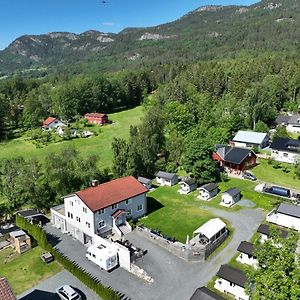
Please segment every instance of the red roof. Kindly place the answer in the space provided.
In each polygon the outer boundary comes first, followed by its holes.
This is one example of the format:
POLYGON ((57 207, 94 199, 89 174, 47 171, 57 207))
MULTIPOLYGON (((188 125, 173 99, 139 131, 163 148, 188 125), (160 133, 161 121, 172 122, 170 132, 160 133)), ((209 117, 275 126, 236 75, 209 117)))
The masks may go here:
POLYGON ((6 279, 4 278, 0 278, 0 299, 3 300, 15 300, 17 299, 14 294, 6 279))
POLYGON ((84 116, 87 117, 93 117, 102 118, 106 116, 106 114, 100 113, 88 113, 84 116))
POLYGON ((121 178, 104 183, 99 185, 95 187, 91 187, 81 191, 74 193, 94 212, 120 202, 139 195, 148 192, 148 189, 143 186, 139 181, 132 176, 121 178))
POLYGON ((48 117, 47 119, 43 121, 43 125, 48 126, 49 125, 56 120, 58 119, 52 117, 48 117))

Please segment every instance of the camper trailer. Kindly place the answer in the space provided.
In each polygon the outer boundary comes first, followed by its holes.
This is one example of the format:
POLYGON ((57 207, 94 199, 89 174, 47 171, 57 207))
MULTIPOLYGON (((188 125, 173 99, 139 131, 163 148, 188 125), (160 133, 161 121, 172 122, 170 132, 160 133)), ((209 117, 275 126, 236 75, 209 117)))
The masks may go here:
POLYGON ((92 245, 87 249, 86 258, 91 261, 98 265, 101 269, 108 271, 114 268, 118 265, 118 257, 116 251, 107 247, 103 245, 92 245))

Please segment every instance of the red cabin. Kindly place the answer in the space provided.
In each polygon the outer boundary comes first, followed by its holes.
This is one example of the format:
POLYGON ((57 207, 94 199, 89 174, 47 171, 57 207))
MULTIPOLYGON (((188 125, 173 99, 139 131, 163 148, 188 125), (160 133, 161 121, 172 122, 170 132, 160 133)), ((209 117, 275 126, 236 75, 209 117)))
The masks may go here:
POLYGON ((108 116, 106 114, 98 113, 88 113, 86 114, 85 115, 86 120, 87 119, 89 123, 102 125, 107 124, 109 123, 108 116))

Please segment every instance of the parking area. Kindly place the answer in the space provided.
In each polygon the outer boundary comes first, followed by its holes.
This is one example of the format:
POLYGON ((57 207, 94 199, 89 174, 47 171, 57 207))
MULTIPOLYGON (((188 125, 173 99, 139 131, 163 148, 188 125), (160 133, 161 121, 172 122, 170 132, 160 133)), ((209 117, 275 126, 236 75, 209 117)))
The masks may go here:
POLYGON ((45 280, 33 288, 18 296, 18 300, 57 300, 58 296, 55 293, 56 289, 61 286, 65 284, 70 285, 80 294, 83 300, 98 300, 100 299, 93 291, 88 288, 75 277, 70 273, 65 270, 45 280))

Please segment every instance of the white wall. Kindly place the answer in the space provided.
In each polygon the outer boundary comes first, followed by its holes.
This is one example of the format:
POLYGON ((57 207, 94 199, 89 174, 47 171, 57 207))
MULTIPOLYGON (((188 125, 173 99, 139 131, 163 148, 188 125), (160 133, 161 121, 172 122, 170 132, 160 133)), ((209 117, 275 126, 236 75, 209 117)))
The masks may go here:
POLYGON ((298 218, 294 217, 279 213, 275 214, 270 215, 272 216, 267 216, 267 221, 270 222, 274 223, 281 226, 297 230, 298 231, 300 231, 300 218, 298 218))
POLYGON ((239 194, 233 197, 230 195, 226 193, 224 194, 222 194, 222 201, 221 199, 220 205, 229 207, 233 205, 237 202, 239 201, 240 196, 239 194))
POLYGON ((249 296, 245 294, 245 289, 237 285, 230 285, 230 282, 224 279, 220 278, 216 280, 215 283, 214 287, 218 290, 222 292, 229 293, 235 296, 235 299, 249 300, 249 296))
POLYGON ((235 259, 239 262, 243 264, 248 264, 246 265, 252 266, 256 268, 258 265, 258 261, 253 256, 249 256, 249 255, 244 253, 240 253, 238 257, 235 259))
POLYGON ((284 151, 272 150, 272 158, 275 160, 280 162, 291 163, 293 164, 296 163, 297 159, 300 158, 300 155, 296 153, 292 152, 284 151))
POLYGON ((51 130, 58 127, 59 126, 66 126, 64 123, 58 120, 56 121, 58 122, 54 122, 50 123, 47 127, 50 129, 48 130, 51 130))
POLYGON ((298 125, 295 126, 290 124, 286 126, 286 128, 287 132, 294 133, 300 133, 300 125, 296 126, 298 125))

